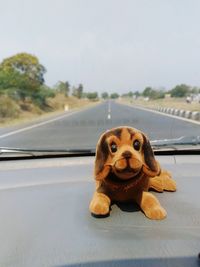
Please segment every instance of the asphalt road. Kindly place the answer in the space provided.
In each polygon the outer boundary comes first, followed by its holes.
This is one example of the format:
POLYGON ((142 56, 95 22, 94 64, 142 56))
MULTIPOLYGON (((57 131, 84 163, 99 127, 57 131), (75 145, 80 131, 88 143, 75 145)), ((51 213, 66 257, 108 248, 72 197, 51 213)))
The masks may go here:
POLYGON ((56 117, 40 122, 33 122, 27 125, 20 126, 13 128, 0 128, 0 147, 12 147, 38 149, 47 149, 82 148, 94 148, 99 137, 102 132, 113 127, 124 125, 132 126, 141 130, 147 134, 151 140, 170 138, 177 138, 181 136, 196 135, 200 135, 200 124, 197 124, 172 117, 163 114, 145 110, 120 104, 113 101, 107 101, 92 107, 82 109, 82 110, 69 113, 64 113, 56 117))

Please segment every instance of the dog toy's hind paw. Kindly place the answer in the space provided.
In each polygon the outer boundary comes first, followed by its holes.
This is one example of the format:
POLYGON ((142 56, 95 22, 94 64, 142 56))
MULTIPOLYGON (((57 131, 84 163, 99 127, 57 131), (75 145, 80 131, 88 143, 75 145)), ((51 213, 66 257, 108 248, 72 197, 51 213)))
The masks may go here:
POLYGON ((172 179, 171 174, 167 171, 163 171, 162 176, 163 180, 163 184, 164 190, 169 191, 176 191, 177 188, 175 180, 172 179))
POLYGON ((150 178, 149 187, 151 189, 153 189, 159 192, 163 192, 164 190, 168 191, 172 191, 172 192, 176 191, 177 188, 175 180, 172 179, 171 175, 168 171, 162 170, 161 174, 152 178, 150 178))

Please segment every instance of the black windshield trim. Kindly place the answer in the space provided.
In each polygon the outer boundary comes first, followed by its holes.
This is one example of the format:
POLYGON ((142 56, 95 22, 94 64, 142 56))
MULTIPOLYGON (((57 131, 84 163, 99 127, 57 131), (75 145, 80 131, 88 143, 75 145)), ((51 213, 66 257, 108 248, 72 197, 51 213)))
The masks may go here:
MULTIPOLYGON (((56 153, 52 155, 51 154, 47 155, 36 155, 38 156, 30 155, 25 155, 19 156, 21 155, 6 156, 0 157, 0 161, 22 160, 38 159, 53 158, 65 158, 84 157, 93 157, 95 156, 95 152, 91 152, 87 153, 78 153, 72 154, 74 153, 67 154, 69 153, 63 154, 56 153)), ((165 156, 170 155, 168 156, 185 155, 200 155, 200 149, 191 148, 193 149, 188 149, 170 150, 155 150, 154 153, 157 156, 165 156)))

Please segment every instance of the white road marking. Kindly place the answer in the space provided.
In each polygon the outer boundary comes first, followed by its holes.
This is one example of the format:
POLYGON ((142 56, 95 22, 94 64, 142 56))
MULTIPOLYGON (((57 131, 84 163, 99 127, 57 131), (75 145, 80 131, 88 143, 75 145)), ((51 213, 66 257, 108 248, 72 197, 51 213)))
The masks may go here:
POLYGON ((111 103, 109 99, 108 104, 108 112, 107 119, 110 120, 111 118, 111 103))
POLYGON ((108 113, 111 113, 111 104, 109 100, 108 103, 108 113))
POLYGON ((107 119, 111 119, 111 115, 112 114, 108 113, 107 119))
POLYGON ((150 112, 165 116, 172 118, 181 120, 187 122, 195 124, 200 125, 200 121, 197 121, 181 117, 174 115, 169 114, 154 110, 152 110, 147 108, 136 106, 131 106, 127 104, 117 103, 119 104, 127 106, 131 108, 134 108, 150 112))

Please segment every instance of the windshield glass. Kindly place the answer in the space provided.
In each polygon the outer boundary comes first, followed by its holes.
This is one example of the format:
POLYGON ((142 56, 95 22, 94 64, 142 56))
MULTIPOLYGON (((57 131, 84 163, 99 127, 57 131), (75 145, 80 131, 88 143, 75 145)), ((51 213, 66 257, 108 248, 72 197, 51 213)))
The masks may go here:
POLYGON ((28 149, 47 149, 51 150, 74 149, 94 149, 101 134, 110 128, 124 125, 134 127, 146 133, 150 140, 161 140, 159 144, 171 145, 169 140, 176 139, 184 141, 187 145, 198 144, 200 133, 200 82, 198 78, 198 71, 200 63, 199 52, 200 35, 199 30, 200 18, 198 12, 200 5, 198 1, 189 2, 169 1, 164 2, 158 1, 84 1, 30 1, 7 2, 1 4, 0 26, 2 28, 1 35, 0 68, 0 147, 28 149))

